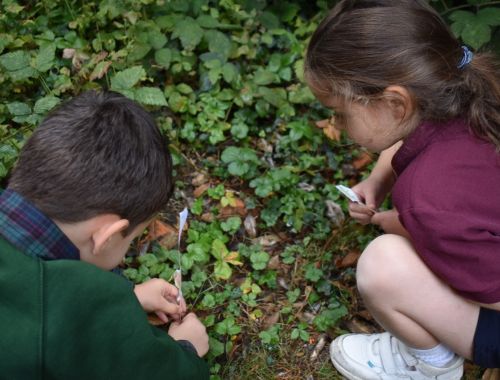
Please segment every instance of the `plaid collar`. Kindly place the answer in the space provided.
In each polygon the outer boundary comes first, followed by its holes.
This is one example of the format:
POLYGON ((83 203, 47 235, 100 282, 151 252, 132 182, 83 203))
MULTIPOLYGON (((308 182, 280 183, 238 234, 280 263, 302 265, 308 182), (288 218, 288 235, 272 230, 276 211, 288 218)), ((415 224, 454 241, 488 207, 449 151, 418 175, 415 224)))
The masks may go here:
POLYGON ((79 260, 80 256, 77 248, 66 236, 53 221, 46 216, 32 204, 19 194, 11 190, 0 191, 0 235, 21 251, 30 256, 34 257, 38 257, 45 260, 68 259, 79 260))

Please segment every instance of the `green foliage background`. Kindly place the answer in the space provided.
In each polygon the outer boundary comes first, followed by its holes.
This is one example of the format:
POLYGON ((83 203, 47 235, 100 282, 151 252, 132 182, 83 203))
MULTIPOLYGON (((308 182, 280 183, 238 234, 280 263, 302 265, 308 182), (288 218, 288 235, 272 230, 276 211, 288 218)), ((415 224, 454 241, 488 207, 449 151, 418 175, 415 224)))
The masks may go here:
MULTIPOLYGON (((353 170, 352 161, 361 153, 345 141, 335 145, 327 143, 312 122, 330 116, 313 98, 302 79, 303 60, 308 38, 335 1, 197 0, 109 0, 95 1, 63 0, 22 1, 3 0, 0 10, 0 178, 4 186, 23 143, 47 112, 63 100, 89 89, 106 88, 120 92, 149 108, 163 131, 170 139, 178 175, 196 169, 211 178, 212 188, 189 205, 196 216, 190 227, 182 266, 189 275, 185 291, 189 301, 197 302, 197 310, 206 311, 212 346, 210 357, 215 378, 221 373, 220 358, 231 350, 233 338, 241 333, 242 309, 255 320, 263 316, 258 301, 265 291, 276 291, 278 271, 267 268, 271 256, 262 246, 244 236, 241 217, 234 217, 223 221, 216 218, 223 206, 232 205, 236 196, 257 216, 259 231, 286 232, 289 246, 279 251, 281 263, 292 266, 300 260, 300 284, 287 292, 283 317, 292 328, 290 338, 307 341, 310 333, 328 330, 347 312, 345 296, 328 281, 336 270, 332 264, 332 252, 315 252, 315 247, 323 243, 335 226, 335 219, 328 215, 327 201, 343 204, 334 188, 336 182, 357 182, 363 174, 353 170), (310 305, 319 305, 313 324, 300 323, 291 313, 292 305, 309 285, 312 290, 307 299, 310 305), (204 222, 200 216, 205 213, 213 214, 214 220, 204 222), (245 281, 234 284, 235 271, 245 281)), ((455 34, 474 49, 500 49, 499 33, 500 15, 499 1, 472 0, 464 1, 434 0, 430 2, 449 21, 455 34)), ((137 261, 129 260, 128 276, 138 283, 156 276, 170 279, 177 253, 155 246, 137 261)), ((270 347, 279 343, 279 325, 264 331, 255 330, 255 338, 270 347)), ((370 236, 365 229, 347 243, 339 242, 335 249, 344 251, 365 245, 370 236)), ((177 188, 188 190, 180 181, 177 188)))

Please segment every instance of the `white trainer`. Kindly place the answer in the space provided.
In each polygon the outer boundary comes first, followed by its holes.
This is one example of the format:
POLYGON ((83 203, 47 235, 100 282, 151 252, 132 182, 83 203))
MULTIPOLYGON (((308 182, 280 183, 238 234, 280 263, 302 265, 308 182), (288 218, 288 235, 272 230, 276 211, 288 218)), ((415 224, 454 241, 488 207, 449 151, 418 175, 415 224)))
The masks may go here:
POLYGON ((380 334, 348 334, 337 337, 330 346, 330 356, 333 364, 339 372, 349 380, 400 380, 404 379, 419 380, 460 380, 463 374, 463 358, 456 355, 448 365, 442 368, 429 365, 410 354, 405 345, 389 333, 385 332, 380 334))

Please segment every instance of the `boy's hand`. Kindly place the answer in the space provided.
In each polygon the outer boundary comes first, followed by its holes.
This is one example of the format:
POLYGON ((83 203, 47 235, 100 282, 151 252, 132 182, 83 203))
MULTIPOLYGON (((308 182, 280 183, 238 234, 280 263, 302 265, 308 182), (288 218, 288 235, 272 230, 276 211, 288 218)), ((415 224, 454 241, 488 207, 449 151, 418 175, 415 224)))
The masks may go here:
POLYGON ((168 333, 174 340, 188 340, 195 348, 199 357, 203 357, 208 352, 209 346, 209 341, 205 326, 202 324, 194 313, 189 313, 183 318, 181 322, 173 322, 169 328, 168 333))
POLYGON ((168 315, 175 320, 179 320, 186 311, 186 305, 183 297, 178 305, 176 300, 178 293, 178 289, 164 280, 160 279, 152 279, 134 287, 134 291, 144 310, 148 312, 154 312, 163 322, 168 323, 168 315))

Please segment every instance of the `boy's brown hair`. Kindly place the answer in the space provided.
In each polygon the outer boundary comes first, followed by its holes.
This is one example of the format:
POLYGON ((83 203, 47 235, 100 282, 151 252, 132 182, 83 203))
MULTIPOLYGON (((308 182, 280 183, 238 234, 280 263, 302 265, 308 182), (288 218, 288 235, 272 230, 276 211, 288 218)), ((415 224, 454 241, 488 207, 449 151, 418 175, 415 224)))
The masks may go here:
POLYGON ((151 115, 135 102, 117 93, 89 91, 78 96, 58 107, 37 127, 21 151, 20 156, 11 176, 8 187, 24 196, 50 218, 65 223, 79 222, 101 214, 112 213, 130 221, 129 231, 150 218, 165 206, 172 192, 172 163, 166 140, 159 131, 151 115))
POLYGON ((351 101, 360 97, 368 100, 380 97, 385 89, 392 84, 406 87, 412 95, 421 119, 438 121, 462 117, 467 121, 475 134, 492 142, 500 149, 500 66, 491 54, 476 53, 471 62, 463 67, 459 67, 464 53, 461 45, 435 10, 423 0, 341 0, 321 23, 311 38, 306 57, 305 72, 307 80, 314 90, 341 96, 351 101))

